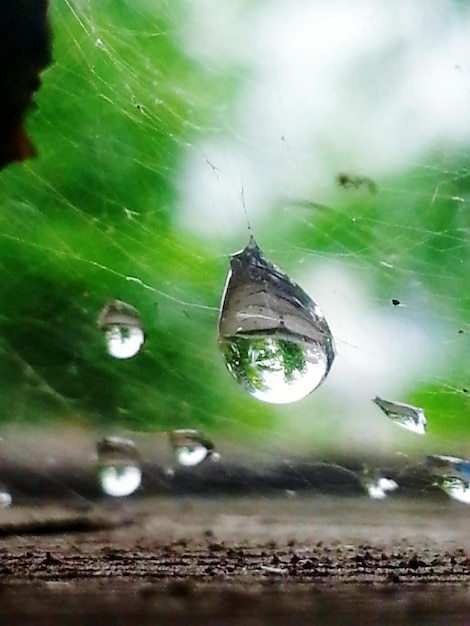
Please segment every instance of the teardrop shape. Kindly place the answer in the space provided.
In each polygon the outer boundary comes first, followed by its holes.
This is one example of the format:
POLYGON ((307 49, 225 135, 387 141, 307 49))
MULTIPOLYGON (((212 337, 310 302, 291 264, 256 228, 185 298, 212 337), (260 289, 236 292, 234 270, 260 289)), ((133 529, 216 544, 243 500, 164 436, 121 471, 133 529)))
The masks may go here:
POLYGON ((170 443, 176 456, 178 463, 183 466, 194 466, 199 464, 211 455, 216 459, 220 456, 214 452, 214 444, 201 433, 199 431, 191 429, 181 429, 168 432, 170 443))
POLYGON ((384 400, 377 396, 373 400, 390 419, 400 426, 418 434, 425 434, 427 422, 423 408, 415 407, 406 403, 384 400))
POLYGON ((141 349, 145 340, 143 329, 142 321, 138 312, 135 308, 124 302, 117 300, 109 301, 100 314, 98 320, 98 326, 103 331, 107 345, 108 353, 112 356, 119 359, 127 359, 136 355, 141 349))
POLYGON ((98 481, 103 492, 107 495, 114 497, 125 497, 131 495, 140 487, 142 479, 142 475, 140 455, 135 444, 131 440, 119 437, 107 437, 97 443, 98 467, 98 481))
POLYGON ((333 338, 330 329, 320 308, 306 293, 281 270, 266 259, 252 236, 246 248, 230 257, 230 269, 223 297, 219 321, 219 344, 227 366, 234 378, 254 397, 263 401, 278 404, 290 403, 304 398, 321 384, 330 371, 335 355, 333 338))

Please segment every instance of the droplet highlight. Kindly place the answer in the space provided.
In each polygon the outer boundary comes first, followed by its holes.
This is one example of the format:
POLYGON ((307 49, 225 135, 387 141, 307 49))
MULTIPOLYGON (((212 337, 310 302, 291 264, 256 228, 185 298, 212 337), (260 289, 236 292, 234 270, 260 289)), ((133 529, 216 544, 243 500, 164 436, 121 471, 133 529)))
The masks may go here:
POLYGON ((98 326, 103 331, 107 347, 108 353, 115 358, 120 359, 129 359, 136 355, 141 349, 145 340, 142 321, 138 312, 135 308, 124 302, 118 300, 114 300, 107 303, 101 312, 98 319, 98 326))
POLYGON ((214 443, 197 430, 189 429, 182 429, 178 430, 173 430, 168 433, 170 442, 179 465, 186 466, 196 466, 205 460, 210 457, 214 460, 218 460, 221 456, 214 451, 214 443))
POLYGON ((132 494, 140 487, 142 479, 141 461, 139 453, 134 443, 129 439, 118 437, 107 437, 97 443, 97 449, 98 481, 103 492, 107 495, 114 497, 126 497, 132 494))
POLYGON ((400 426, 418 434, 425 434, 427 422, 423 408, 415 407, 406 403, 384 400, 377 396, 372 401, 393 421, 400 426))
POLYGON ((335 354, 332 333, 320 308, 308 295, 279 268, 267 260, 252 236, 247 246, 242 251, 230 256, 230 270, 223 295, 219 320, 219 345, 228 369, 239 384, 258 400, 276 404, 284 404, 298 401, 312 392, 324 381, 330 370, 335 354))

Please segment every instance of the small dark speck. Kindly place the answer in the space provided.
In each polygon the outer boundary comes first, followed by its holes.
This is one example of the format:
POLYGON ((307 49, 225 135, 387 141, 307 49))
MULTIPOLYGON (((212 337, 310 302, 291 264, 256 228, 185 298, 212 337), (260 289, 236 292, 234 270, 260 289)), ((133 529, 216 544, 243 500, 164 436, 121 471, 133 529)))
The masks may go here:
POLYGON ((367 188, 370 193, 375 194, 377 191, 377 186, 375 182, 371 179, 364 176, 360 176, 352 175, 345 173, 339 173, 336 178, 338 185, 343 188, 348 189, 355 188, 353 189, 358 189, 363 186, 367 188))
POLYGON ((138 104, 136 106, 137 109, 141 110, 142 109, 142 105, 138 104))
POLYGON ((463 334, 464 332, 464 330, 463 329, 459 329, 458 332, 458 334, 463 334))
POLYGON ((466 388, 464 388, 462 389, 463 393, 468 393, 468 389, 466 388))
POLYGON ((400 301, 397 299, 393 298, 391 301, 394 306, 396 306, 400 305, 400 301))

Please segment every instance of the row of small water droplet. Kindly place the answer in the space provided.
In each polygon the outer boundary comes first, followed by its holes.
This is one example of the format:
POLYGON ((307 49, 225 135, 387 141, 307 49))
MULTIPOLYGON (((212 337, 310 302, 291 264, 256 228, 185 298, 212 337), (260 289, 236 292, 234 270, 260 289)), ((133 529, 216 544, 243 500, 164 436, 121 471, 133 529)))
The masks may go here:
MULTIPOLYGON (((125 497, 130 495, 138 489, 142 482, 142 459, 137 447, 132 440, 121 437, 107 437, 97 442, 97 459, 98 481, 103 492, 107 495, 115 497, 125 497)), ((178 464, 187 467, 198 465, 208 459, 218 462, 220 455, 215 451, 213 442, 197 430, 189 429, 181 429, 168 432, 168 438, 178 464)), ((168 470, 170 476, 173 470, 168 470)))

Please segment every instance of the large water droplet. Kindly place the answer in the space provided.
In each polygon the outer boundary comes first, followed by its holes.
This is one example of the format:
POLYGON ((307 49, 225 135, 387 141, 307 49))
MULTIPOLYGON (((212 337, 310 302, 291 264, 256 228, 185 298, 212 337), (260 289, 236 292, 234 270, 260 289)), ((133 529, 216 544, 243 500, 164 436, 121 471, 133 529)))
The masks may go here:
POLYGON ((103 330, 109 354, 114 357, 120 359, 127 359, 136 355, 140 350, 145 340, 142 321, 138 312, 135 308, 124 302, 117 300, 109 301, 100 314, 98 320, 98 327, 103 330))
POLYGON ((390 419, 400 426, 418 434, 425 434, 427 421, 423 409, 404 403, 386 400, 382 399, 377 396, 373 400, 390 419))
POLYGON ((98 479, 103 492, 110 496, 117 497, 123 497, 128 496, 135 492, 141 485, 142 477, 141 462, 139 453, 135 444, 131 440, 119 437, 107 437, 97 443, 98 467, 98 479))
POLYGON ((207 438, 197 430, 189 429, 172 430, 168 433, 170 442, 176 456, 177 462, 183 466, 196 466, 210 456, 216 461, 220 456, 214 450, 214 445, 212 441, 207 438))
POLYGON ((219 344, 229 371, 240 384, 257 399, 267 402, 279 404, 289 403, 302 399, 318 387, 328 374, 335 356, 332 334, 320 308, 308 295, 281 270, 266 259, 252 237, 247 246, 240 252, 230 256, 230 269, 223 297, 219 321, 219 344))

